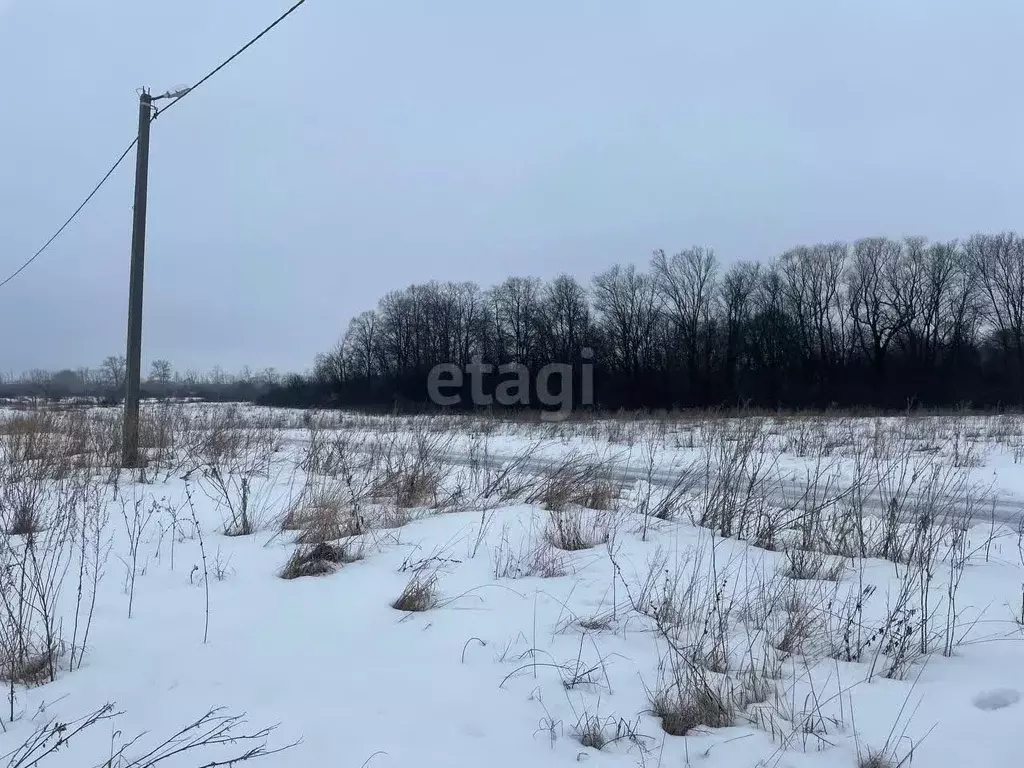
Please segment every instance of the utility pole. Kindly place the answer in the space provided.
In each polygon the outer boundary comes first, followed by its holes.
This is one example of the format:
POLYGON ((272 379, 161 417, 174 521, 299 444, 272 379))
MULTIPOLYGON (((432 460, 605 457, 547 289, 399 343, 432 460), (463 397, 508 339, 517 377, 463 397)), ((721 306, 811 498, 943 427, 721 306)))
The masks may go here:
POLYGON ((132 236, 126 362, 126 386, 123 419, 122 468, 139 467, 139 430, 143 289, 145 238, 147 203, 150 126, 152 115, 152 97, 145 87, 140 94, 134 201, 134 212, 132 236))

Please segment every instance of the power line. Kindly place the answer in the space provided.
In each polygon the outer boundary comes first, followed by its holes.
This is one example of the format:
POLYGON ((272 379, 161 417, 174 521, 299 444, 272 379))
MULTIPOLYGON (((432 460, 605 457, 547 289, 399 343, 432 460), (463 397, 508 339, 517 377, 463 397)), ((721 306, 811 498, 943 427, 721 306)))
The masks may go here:
POLYGON ((286 19, 307 1, 299 0, 262 31, 197 82, 159 111, 158 114, 165 112, 212 78, 286 19))
MULTIPOLYGON (((15 271, 0 282, 0 289, 16 277, 36 260, 74 220, 105 183, 138 142, 137 135, 99 182, 55 233, 50 237, 38 251, 15 271)), ((161 112, 165 111, 212 78, 287 18, 307 1, 299 0, 257 35, 189 88, 175 97, 161 112)), ((159 112, 155 112, 154 119, 159 112)))
POLYGON ((60 227, 43 245, 43 246, 16 270, 2 281, 0 281, 0 289, 16 277, 39 257, 73 221, 106 182, 139 141, 137 135, 98 183, 60 227))

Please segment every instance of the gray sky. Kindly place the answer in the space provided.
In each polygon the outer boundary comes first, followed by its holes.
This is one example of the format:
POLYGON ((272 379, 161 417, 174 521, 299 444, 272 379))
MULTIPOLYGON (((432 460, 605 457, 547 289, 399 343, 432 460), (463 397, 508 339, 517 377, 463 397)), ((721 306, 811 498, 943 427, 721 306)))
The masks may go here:
MULTIPOLYGON (((510 4, 469 0, 309 0, 293 17, 153 126, 147 254, 144 358, 167 357, 179 368, 308 368, 314 354, 331 346, 354 314, 371 307, 385 291, 433 278, 493 283, 512 273, 549 277, 565 270, 584 279, 615 262, 646 262, 652 249, 711 245, 723 261, 769 258, 793 244, 876 234, 950 237, 1017 227, 1024 195, 1023 4, 1018 0, 804 0, 692 2, 681 0, 522 0, 510 4)), ((157 92, 196 80, 291 4, 288 0, 133 2, 118 0, 0 0, 0 271, 4 277, 42 244, 131 140, 137 115, 136 87, 147 85, 157 92)), ((123 354, 134 155, 49 251, 0 293, 0 369, 96 365, 107 354, 123 354)))

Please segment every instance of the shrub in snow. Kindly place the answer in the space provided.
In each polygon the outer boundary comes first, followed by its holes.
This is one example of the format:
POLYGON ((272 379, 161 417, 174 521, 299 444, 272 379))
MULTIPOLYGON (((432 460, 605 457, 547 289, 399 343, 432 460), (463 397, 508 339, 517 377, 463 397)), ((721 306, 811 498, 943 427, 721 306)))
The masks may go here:
POLYGON ((432 573, 428 574, 422 571, 417 571, 410 580, 399 597, 392 603, 392 607, 398 610, 406 612, 424 612, 436 606, 437 602, 437 576, 432 573))

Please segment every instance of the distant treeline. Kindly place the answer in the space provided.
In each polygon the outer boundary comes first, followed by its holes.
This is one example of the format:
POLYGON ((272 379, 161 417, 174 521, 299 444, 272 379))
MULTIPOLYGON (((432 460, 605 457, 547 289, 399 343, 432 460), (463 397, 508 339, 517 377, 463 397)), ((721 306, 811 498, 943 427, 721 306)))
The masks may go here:
MULTIPOLYGON (((474 283, 426 283, 394 291, 353 319, 336 349, 317 358, 312 375, 294 376, 272 388, 260 401, 283 405, 418 407, 429 404, 428 373, 441 362, 464 367, 478 355, 486 364, 521 363, 534 373, 548 363, 582 364, 581 349, 592 348, 595 405, 606 409, 696 407, 742 404, 770 408, 953 406, 1019 406, 1024 404, 1024 239, 1013 232, 949 242, 876 237, 793 248, 769 263, 742 262, 723 267, 709 249, 695 247, 672 255, 656 251, 647 270, 618 265, 593 277, 587 285, 566 274, 548 282, 529 277, 512 277, 485 291, 474 283)), ((472 405, 466 383, 461 404, 472 405)))
MULTIPOLYGON (((142 398, 194 398, 213 401, 256 401, 282 382, 282 377, 273 369, 256 372, 246 368, 236 374, 217 369, 204 373, 192 370, 176 371, 169 360, 158 359, 153 361, 142 380, 141 394, 142 398)), ((0 376, 0 398, 36 398, 48 400, 88 399, 111 404, 120 402, 124 396, 126 373, 125 357, 109 356, 99 366, 53 371, 35 369, 16 376, 0 376)))

